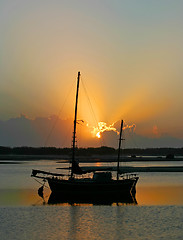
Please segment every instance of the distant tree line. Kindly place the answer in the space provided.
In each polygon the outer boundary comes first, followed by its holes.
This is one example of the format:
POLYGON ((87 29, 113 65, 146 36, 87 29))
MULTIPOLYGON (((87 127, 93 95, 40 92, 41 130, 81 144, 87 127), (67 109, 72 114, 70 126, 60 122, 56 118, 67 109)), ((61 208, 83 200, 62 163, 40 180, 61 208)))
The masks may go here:
MULTIPOLYGON (((0 155, 6 155, 10 154, 15 155, 71 155, 73 149, 69 148, 65 148, 47 147, 41 147, 35 148, 37 147, 8 147, 0 146, 0 155)), ((183 156, 183 148, 150 148, 142 149, 138 148, 134 148, 132 149, 123 149, 122 152, 123 155, 129 155, 134 157, 137 156, 169 156, 167 155, 174 156, 183 156)), ((104 155, 116 155, 118 150, 110 147, 102 146, 104 147, 95 148, 89 147, 91 148, 77 148, 76 154, 80 156, 104 155)))

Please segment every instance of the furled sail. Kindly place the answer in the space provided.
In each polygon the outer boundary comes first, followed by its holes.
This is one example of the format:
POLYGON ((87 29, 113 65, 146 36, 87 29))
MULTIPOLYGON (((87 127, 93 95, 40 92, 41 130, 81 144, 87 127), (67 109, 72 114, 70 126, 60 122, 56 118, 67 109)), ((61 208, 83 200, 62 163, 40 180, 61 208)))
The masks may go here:
POLYGON ((74 160, 72 164, 72 172, 75 174, 79 174, 79 175, 84 173, 84 172, 80 167, 78 163, 74 160))
POLYGON ((40 170, 37 170, 33 169, 32 172, 32 176, 35 177, 36 177, 37 174, 43 174, 57 176, 66 176, 63 174, 53 173, 40 170))

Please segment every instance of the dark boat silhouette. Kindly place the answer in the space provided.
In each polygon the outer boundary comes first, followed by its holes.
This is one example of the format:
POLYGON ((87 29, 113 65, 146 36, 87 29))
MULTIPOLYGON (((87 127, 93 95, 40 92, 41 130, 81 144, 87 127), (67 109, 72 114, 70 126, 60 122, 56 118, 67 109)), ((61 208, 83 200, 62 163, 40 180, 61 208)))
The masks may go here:
MULTIPOLYGON (((61 201, 65 199, 77 201, 76 200, 82 201, 83 200, 93 200, 91 201, 103 200, 108 201, 124 199, 130 196, 135 196, 136 190, 136 184, 139 178, 134 174, 126 174, 124 175, 120 173, 119 162, 122 137, 123 125, 123 119, 121 122, 120 136, 119 140, 118 157, 116 175, 116 179, 112 175, 112 171, 111 169, 89 170, 85 170, 81 168, 76 160, 75 156, 76 148, 76 137, 77 115, 78 100, 80 77, 80 72, 78 72, 77 84, 76 97, 75 109, 74 122, 74 126, 72 146, 72 155, 70 173, 66 179, 66 175, 56 173, 48 172, 40 170, 32 170, 32 177, 38 178, 48 182, 50 188, 52 193, 49 199, 57 199, 57 201, 59 197, 61 201), (92 172, 93 176, 90 178, 85 177, 87 172, 92 172), (52 196, 57 196, 53 198, 52 196)), ((48 201, 52 203, 52 200, 48 201)))

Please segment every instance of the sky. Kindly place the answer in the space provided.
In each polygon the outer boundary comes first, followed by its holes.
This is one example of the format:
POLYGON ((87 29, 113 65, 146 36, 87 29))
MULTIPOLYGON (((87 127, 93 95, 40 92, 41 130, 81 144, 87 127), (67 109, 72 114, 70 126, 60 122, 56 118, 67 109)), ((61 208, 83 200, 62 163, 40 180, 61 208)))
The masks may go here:
MULTIPOLYGON (((40 118, 46 121, 55 115, 59 115, 59 121, 68 119, 68 126, 70 126, 70 119, 73 118, 77 72, 81 71, 81 83, 78 118, 89 124, 91 132, 93 127, 97 126, 98 122, 104 122, 109 126, 117 123, 123 118, 126 125, 136 125, 132 133, 144 140, 141 147, 145 146, 147 138, 157 143, 148 146, 159 146, 159 140, 163 146, 168 146, 165 139, 169 139, 169 145, 176 146, 183 145, 183 117, 182 104, 183 83, 182 79, 183 73, 183 44, 183 1, 179 0, 148 0, 112 0, 51 0, 0 0, 0 121, 0 126, 3 131, 7 130, 8 120, 17 119, 21 120, 23 115, 32 122, 40 118), (87 92, 87 97, 83 94, 87 92)), ((0 141, 1 145, 16 144, 12 134, 10 141, 0 141)), ((25 144, 24 136, 19 144, 25 144)), ((45 129, 48 135, 51 130, 45 129)))

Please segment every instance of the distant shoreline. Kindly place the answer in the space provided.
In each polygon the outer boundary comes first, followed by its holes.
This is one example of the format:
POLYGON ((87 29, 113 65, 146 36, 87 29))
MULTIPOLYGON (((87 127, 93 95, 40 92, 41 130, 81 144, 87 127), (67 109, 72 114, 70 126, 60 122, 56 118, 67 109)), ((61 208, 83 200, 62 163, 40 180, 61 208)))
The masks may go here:
MULTIPOLYGON (((63 162, 69 162, 71 158, 70 156, 66 155, 15 155, 11 154, 13 155, 0 155, 0 161, 19 161, 47 160, 57 160, 63 162)), ((147 157, 149 156, 131 157, 123 156, 120 158, 120 162, 142 162, 161 161, 172 161, 170 162, 179 161, 183 161, 183 157, 166 158, 165 156, 161 157, 159 156, 147 157)), ((117 160, 117 156, 115 155, 95 155, 91 156, 76 156, 76 159, 80 160, 78 161, 83 163, 85 162, 87 163, 94 162, 116 162, 117 160)))
MULTIPOLYGON (((28 160, 29 159, 33 160, 44 159, 69 159, 72 154, 72 148, 67 148, 45 147, 10 147, 0 146, 0 160, 3 159, 11 160, 20 159, 28 160)), ((139 160, 140 156, 146 157, 151 156, 157 161, 157 158, 164 160, 165 157, 168 162, 168 159, 172 160, 175 159, 179 161, 181 157, 183 160, 183 148, 168 148, 141 148, 121 149, 121 156, 128 156, 128 161, 132 161, 136 158, 135 160, 139 160), (179 155, 179 159, 177 159, 178 157, 179 155)), ((80 155, 80 159, 93 159, 97 158, 101 161, 104 159, 108 159, 108 161, 112 161, 116 158, 118 154, 118 150, 107 146, 100 147, 76 148, 76 157, 80 155)), ((149 159, 145 159, 146 162, 149 159)), ((150 160, 154 161, 153 159, 150 160)))

